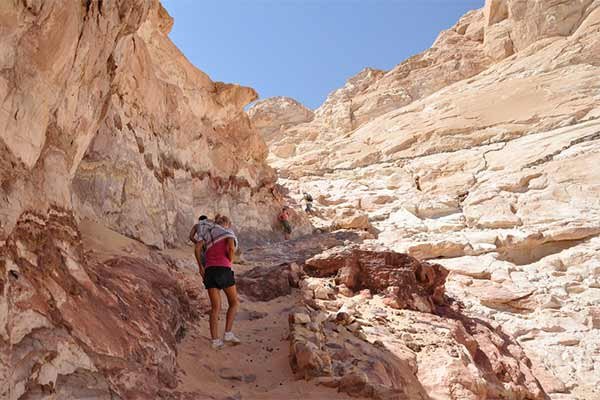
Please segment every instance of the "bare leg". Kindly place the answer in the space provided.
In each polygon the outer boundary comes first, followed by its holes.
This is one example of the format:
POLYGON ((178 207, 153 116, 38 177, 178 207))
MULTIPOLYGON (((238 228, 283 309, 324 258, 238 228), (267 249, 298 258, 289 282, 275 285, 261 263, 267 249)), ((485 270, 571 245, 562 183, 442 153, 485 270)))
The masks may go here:
POLYGON ((229 287, 224 289, 224 291, 227 297, 228 305, 229 305, 226 317, 226 325, 225 332, 231 332, 233 325, 234 319, 237 312, 239 306, 239 302, 236 287, 235 285, 229 287))
POLYGON ((208 291, 211 307, 209 318, 210 332, 213 340, 219 338, 218 333, 218 329, 219 315, 221 307, 221 300, 220 293, 219 289, 215 288, 209 288, 208 291))

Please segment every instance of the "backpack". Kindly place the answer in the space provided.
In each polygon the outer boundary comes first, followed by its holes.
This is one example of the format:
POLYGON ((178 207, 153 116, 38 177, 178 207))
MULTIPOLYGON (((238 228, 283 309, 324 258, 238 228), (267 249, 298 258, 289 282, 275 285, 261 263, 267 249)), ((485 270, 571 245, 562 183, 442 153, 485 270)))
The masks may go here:
POLYGON ((312 196, 309 194, 308 193, 305 197, 305 200, 309 202, 312 202, 313 200, 312 196))

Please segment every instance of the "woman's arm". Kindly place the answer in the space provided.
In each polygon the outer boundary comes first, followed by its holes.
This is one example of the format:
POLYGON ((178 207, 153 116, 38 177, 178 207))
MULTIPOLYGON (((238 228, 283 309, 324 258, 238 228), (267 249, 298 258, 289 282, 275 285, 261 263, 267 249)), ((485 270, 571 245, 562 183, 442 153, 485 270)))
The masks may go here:
POLYGON ((196 225, 194 225, 191 230, 189 236, 189 240, 194 243, 198 242, 197 241, 195 238, 196 230, 196 225))
POLYGON ((201 239, 200 241, 197 241, 194 247, 194 254, 197 261, 199 271, 200 275, 204 278, 204 274, 205 268, 203 264, 202 256, 202 252, 204 243, 201 239))
POLYGON ((235 242, 233 238, 227 238, 227 249, 228 249, 227 253, 227 257, 232 263, 234 262, 235 248, 235 242))

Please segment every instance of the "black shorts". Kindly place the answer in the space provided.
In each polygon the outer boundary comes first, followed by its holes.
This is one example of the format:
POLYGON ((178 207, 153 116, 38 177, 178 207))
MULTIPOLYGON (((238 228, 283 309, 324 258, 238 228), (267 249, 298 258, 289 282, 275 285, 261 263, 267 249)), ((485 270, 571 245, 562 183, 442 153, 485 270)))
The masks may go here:
POLYGON ((203 282, 206 289, 215 288, 220 289, 224 289, 235 285, 234 273, 232 269, 228 267, 207 267, 205 270, 205 276, 203 282))
POLYGON ((283 229, 285 233, 290 234, 292 233, 292 228, 288 220, 282 220, 281 222, 283 229))

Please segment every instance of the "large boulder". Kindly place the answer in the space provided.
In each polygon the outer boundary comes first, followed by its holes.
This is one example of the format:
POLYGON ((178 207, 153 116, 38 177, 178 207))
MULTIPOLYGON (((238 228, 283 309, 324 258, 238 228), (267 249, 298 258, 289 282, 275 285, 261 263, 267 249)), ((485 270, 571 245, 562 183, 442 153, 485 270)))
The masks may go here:
POLYGON ((256 301, 269 301, 278 297, 289 295, 293 287, 298 287, 299 282, 302 272, 299 266, 295 263, 284 264, 267 267, 256 267, 236 277, 236 284, 240 293, 256 301))
POLYGON ((325 252, 306 261, 305 269, 308 274, 321 277, 336 274, 336 282, 354 291, 368 289, 374 293, 386 293, 386 303, 396 308, 403 308, 428 312, 434 312, 436 305, 442 304, 444 300, 444 287, 448 271, 440 265, 426 262, 422 262, 406 254, 391 252, 384 252, 356 249, 338 249, 325 252))

